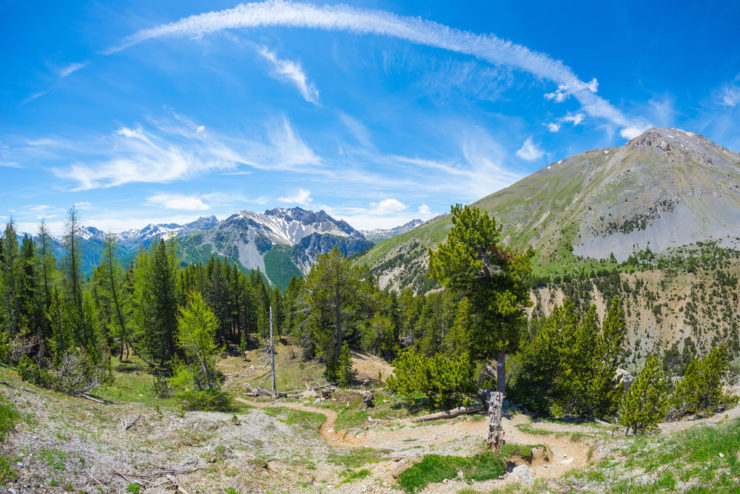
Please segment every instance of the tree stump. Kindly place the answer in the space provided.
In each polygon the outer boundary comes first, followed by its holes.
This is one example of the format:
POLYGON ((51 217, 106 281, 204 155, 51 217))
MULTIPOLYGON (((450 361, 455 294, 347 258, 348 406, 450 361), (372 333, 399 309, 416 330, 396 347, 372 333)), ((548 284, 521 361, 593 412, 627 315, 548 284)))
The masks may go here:
POLYGON ((364 396, 362 402, 361 409, 365 410, 366 409, 375 407, 374 402, 374 393, 375 392, 371 391, 365 395, 364 396))
POLYGON ((489 391, 487 400, 489 416, 489 429, 486 444, 495 453, 499 453, 504 442, 504 432, 501 424, 503 401, 504 397, 503 393, 489 391))

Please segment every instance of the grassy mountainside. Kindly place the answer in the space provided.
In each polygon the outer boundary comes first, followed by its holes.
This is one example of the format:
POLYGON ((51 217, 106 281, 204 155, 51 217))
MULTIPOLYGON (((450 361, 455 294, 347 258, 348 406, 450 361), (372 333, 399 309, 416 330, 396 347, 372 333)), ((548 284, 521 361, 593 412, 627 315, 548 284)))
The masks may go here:
MULTIPOLYGON (((608 259, 612 253, 617 261, 625 261, 634 251, 649 248, 654 252, 713 239, 728 247, 737 247, 740 240, 740 155, 715 144, 699 135, 675 129, 652 129, 621 147, 594 150, 551 164, 509 187, 477 201, 474 205, 492 213, 503 227, 502 235, 505 243, 521 250, 531 245, 536 251, 534 263, 536 277, 562 276, 581 270, 597 270, 600 259, 608 259)), ((383 283, 398 287, 408 286, 423 289, 431 286, 425 276, 427 249, 444 239, 451 225, 449 215, 443 215, 407 233, 382 242, 357 258, 357 263, 367 266, 383 283)))

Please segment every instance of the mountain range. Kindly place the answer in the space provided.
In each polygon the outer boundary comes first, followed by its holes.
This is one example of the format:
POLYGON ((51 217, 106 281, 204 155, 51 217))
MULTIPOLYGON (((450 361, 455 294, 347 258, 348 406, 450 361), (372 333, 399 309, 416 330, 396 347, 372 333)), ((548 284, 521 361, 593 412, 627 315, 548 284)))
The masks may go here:
MULTIPOLYGON (((352 256, 372 246, 375 242, 412 229, 423 222, 415 220, 393 229, 362 232, 354 228, 344 221, 335 219, 323 211, 311 211, 296 207, 292 208, 277 208, 260 213, 243 210, 221 221, 214 216, 204 217, 183 225, 174 223, 150 224, 141 229, 133 229, 112 235, 118 240, 119 255, 125 266, 129 263, 140 248, 148 248, 154 238, 168 240, 175 239, 183 263, 207 262, 212 254, 237 263, 247 270, 260 270, 270 282, 284 288, 293 275, 301 276, 306 274, 318 256, 336 247, 346 256, 352 256)), ((83 271, 89 275, 98 263, 106 233, 94 227, 87 226, 80 229, 83 271)), ((59 255, 63 255, 62 238, 54 238, 55 247, 59 255)))
MULTIPOLYGON (((517 249, 535 248, 534 268, 537 275, 560 275, 590 259, 608 259, 613 254, 617 261, 623 261, 636 251, 647 249, 658 252, 700 242, 715 241, 723 246, 737 248, 740 240, 740 154, 729 150, 697 134, 677 129, 652 128, 623 146, 592 150, 548 165, 524 179, 472 204, 493 215, 501 226, 503 242, 517 249)), ((426 276, 427 250, 443 240, 452 224, 449 215, 442 215, 411 231, 381 242, 359 257, 358 262, 369 267, 380 280, 382 285, 428 287, 426 276)))
MULTIPOLYGON (((531 294, 531 316, 546 316, 568 296, 581 308, 594 305, 602 318, 609 300, 616 296, 622 300, 627 322, 627 338, 634 362, 658 351, 683 362, 721 342, 726 343, 735 356, 740 350, 740 155, 694 133, 676 129, 653 128, 620 147, 597 149, 552 163, 520 181, 472 204, 494 216, 502 229, 502 242, 517 249, 535 248, 533 267, 535 279, 531 294)), ((356 257, 355 262, 370 269, 382 286, 426 291, 436 286, 426 275, 428 250, 444 240, 452 225, 449 213, 436 218, 412 230, 383 241, 356 257)))

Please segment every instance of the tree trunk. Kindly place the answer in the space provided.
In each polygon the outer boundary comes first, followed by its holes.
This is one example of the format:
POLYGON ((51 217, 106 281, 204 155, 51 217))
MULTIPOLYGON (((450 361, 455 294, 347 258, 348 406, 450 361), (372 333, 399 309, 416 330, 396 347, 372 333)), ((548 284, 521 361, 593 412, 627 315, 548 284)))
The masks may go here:
POLYGON ((270 335, 270 353, 271 363, 272 385, 272 397, 273 399, 277 398, 276 384, 275 365, 274 350, 273 329, 273 325, 272 306, 271 304, 269 309, 270 335))
POLYGON ((488 408, 489 416, 489 427, 488 436, 486 442, 488 447, 495 453, 499 453, 504 442, 504 433, 501 424, 504 395, 500 392, 489 392, 488 408))
POLYGON ((496 354, 497 366, 497 374, 496 378, 497 384, 497 392, 503 395, 505 392, 506 379, 505 362, 505 350, 498 350, 496 354))

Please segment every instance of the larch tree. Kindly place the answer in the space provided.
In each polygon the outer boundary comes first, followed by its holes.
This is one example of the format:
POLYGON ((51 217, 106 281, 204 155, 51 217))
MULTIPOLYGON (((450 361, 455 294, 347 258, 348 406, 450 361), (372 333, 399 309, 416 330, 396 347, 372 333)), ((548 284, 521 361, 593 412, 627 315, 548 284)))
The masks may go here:
POLYGON ((123 282, 122 270, 118 258, 118 247, 116 239, 113 235, 106 235, 103 245, 102 260, 104 265, 105 275, 105 282, 108 293, 111 299, 113 312, 112 323, 112 334, 118 337, 120 343, 119 356, 119 360, 123 359, 125 349, 126 358, 128 358, 131 341, 130 328, 127 323, 128 315, 126 299, 126 293, 122 286, 123 282))
POLYGON ((531 271, 532 250, 521 253, 500 245, 501 228, 491 216, 476 207, 456 205, 451 208, 453 226, 449 231, 446 241, 438 246, 437 250, 429 250, 429 271, 432 278, 446 287, 460 292, 469 299, 475 320, 470 330, 474 358, 497 361, 497 392, 505 393, 505 363, 506 353, 516 351, 519 344, 521 328, 526 324, 525 308, 531 305, 526 280, 531 271))

